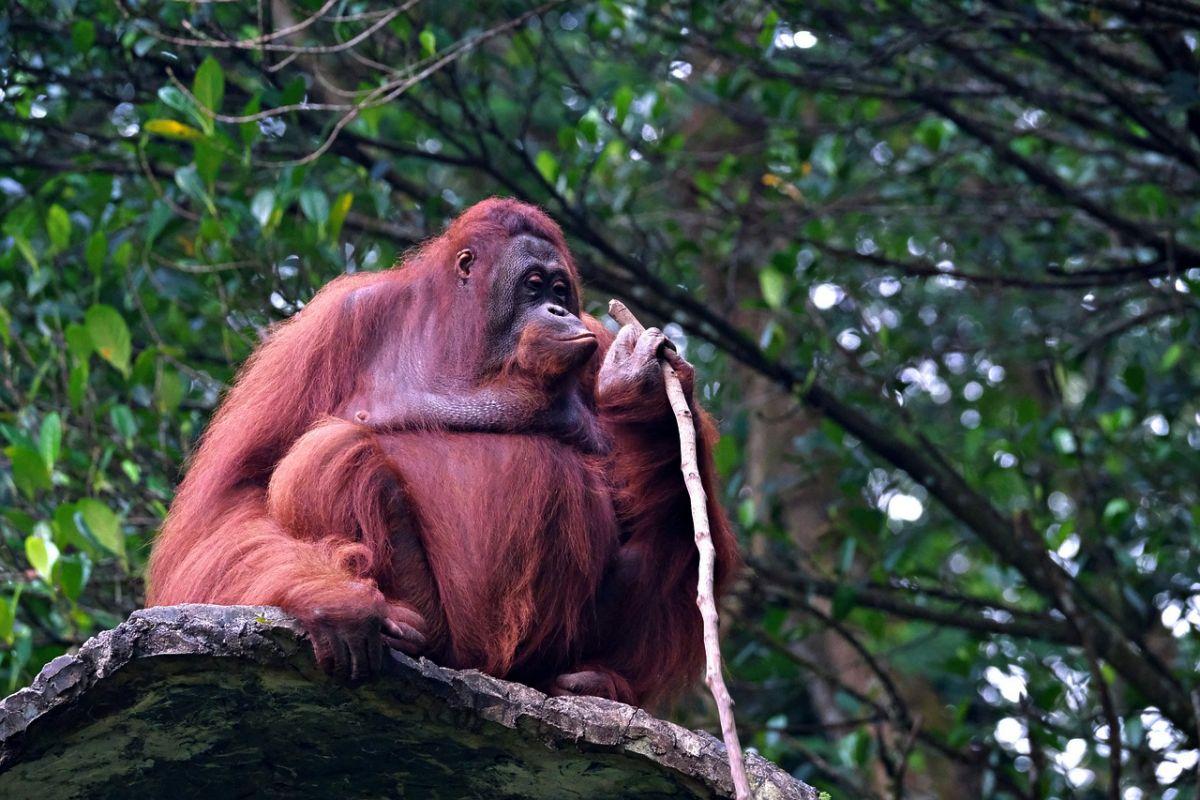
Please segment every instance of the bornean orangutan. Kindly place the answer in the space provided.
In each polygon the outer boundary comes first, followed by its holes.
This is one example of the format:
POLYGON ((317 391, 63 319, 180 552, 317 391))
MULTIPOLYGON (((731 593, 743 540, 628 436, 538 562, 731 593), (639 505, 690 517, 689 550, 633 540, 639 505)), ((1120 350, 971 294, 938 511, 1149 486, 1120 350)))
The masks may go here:
MULTIPOLYGON (((279 605, 305 625, 322 668, 348 679, 363 679, 379 671, 386 646, 457 668, 474 668, 560 694, 593 694, 635 703, 654 703, 697 678, 703 662, 701 617, 695 604, 698 559, 680 461, 678 437, 657 362, 662 355, 678 370, 690 400, 694 372, 657 329, 622 328, 615 337, 581 309, 580 280, 559 228, 539 209, 512 200, 494 198, 476 205, 391 271, 343 275, 324 287, 303 310, 274 330, 247 362, 205 434, 154 548, 149 569, 149 602, 279 605)), ((719 504, 709 499, 718 592, 739 564, 735 540, 719 504)), ((697 408, 701 472, 710 498, 715 495, 711 451, 717 432, 697 408)))

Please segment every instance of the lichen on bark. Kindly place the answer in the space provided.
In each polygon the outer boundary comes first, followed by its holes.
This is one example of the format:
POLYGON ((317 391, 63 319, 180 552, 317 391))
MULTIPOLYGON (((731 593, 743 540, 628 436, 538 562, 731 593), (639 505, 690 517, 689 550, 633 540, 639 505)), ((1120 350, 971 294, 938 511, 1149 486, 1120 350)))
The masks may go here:
MULTIPOLYGON (((86 642, 77 653, 52 660, 31 685, 0 702, 0 795, 6 798, 253 797, 259 798, 394 797, 445 798, 714 798, 730 796, 729 768, 722 743, 707 734, 690 731, 626 705, 594 698, 550 698, 536 690, 471 671, 456 671, 396 654, 382 679, 355 687, 332 681, 316 669, 299 625, 274 608, 188 605, 136 611, 125 623, 86 642)), ((752 754, 746 763, 757 799, 815 800, 817 792, 752 754)))

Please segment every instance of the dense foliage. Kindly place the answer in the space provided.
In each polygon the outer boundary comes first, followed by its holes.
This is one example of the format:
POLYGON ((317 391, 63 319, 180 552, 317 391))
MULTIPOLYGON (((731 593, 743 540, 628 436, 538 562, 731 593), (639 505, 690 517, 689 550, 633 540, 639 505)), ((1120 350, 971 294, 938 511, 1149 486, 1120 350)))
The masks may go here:
MULTIPOLYGON (((752 566, 728 615, 727 653, 744 741, 838 797, 1182 797, 1195 794, 1200 724, 1199 367, 1200 219, 1200 8, 1189 0, 862 2, 487 4, 466 15, 455 4, 282 0, 260 3, 78 0, 16 0, 0 11, 0 512, 0 673, 8 690, 27 682, 45 662, 139 606, 141 570, 187 455, 235 370, 264 332, 340 271, 383 268, 469 203, 493 193, 539 202, 563 223, 589 281, 593 311, 617 294, 686 343, 724 432, 718 461, 752 566)), ((679 710, 693 724, 712 724, 700 705, 679 710)))

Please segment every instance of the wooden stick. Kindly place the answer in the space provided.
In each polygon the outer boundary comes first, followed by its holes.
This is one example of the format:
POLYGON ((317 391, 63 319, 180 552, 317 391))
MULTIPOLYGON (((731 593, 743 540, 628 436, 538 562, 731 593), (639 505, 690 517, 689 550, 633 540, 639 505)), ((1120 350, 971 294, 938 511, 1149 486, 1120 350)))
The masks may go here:
MULTIPOLYGON (((736 800, 748 800, 752 798, 733 712, 733 701, 725 685, 718 633, 718 614, 714 596, 715 549, 712 540, 706 497, 699 470, 695 426, 690 408, 679 378, 672 366, 664 359, 660 362, 667 394, 679 429, 682 472, 690 500, 696 546, 700 556, 697 601, 703 623, 703 638, 706 660, 705 681, 717 705, 722 733, 727 751, 736 800)), ((624 304, 614 299, 609 302, 609 313, 620 325, 631 325, 640 331, 645 329, 624 304)))

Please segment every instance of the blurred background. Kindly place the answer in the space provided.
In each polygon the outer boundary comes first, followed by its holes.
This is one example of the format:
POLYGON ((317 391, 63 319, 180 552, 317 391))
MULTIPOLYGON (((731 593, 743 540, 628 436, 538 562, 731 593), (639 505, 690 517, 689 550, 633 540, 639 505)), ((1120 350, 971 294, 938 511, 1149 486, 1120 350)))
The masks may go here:
MULTIPOLYGON (((836 798, 1195 798, 1200 737, 1199 367, 1200 279, 1200 6, 1194 0, 675 2, 386 4, 345 0, 8 0, 0 23, 0 690, 22 687, 44 664, 140 606, 144 563, 186 459, 236 369, 267 330, 340 272, 383 269, 474 201, 497 193, 541 204, 563 225, 584 273, 594 314, 614 295, 669 330, 699 369, 702 400, 720 418, 719 472, 751 568, 725 609, 725 650, 743 741, 836 798)), ((674 712, 681 722, 715 729, 714 709, 700 695, 674 712)))

